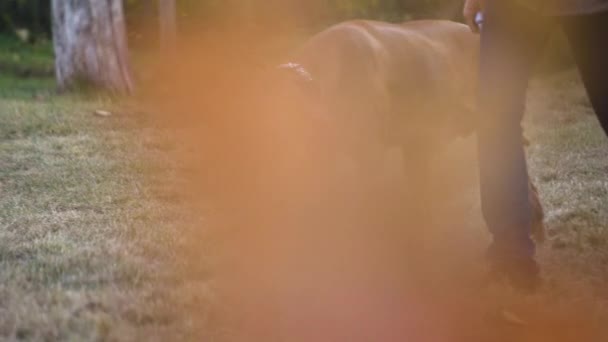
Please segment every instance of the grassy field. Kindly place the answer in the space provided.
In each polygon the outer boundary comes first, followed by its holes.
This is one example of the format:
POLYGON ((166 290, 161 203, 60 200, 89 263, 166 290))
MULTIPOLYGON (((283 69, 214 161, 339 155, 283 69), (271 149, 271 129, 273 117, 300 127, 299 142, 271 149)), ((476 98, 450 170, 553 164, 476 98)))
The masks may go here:
POLYGON ((173 245, 179 237, 174 230, 181 214, 177 197, 167 187, 171 178, 171 169, 165 167, 169 142, 164 143, 158 132, 146 125, 138 113, 116 111, 110 99, 103 98, 53 95, 53 79, 24 79, 3 75, 0 83, 0 339, 39 340, 164 340, 162 332, 179 321, 168 288, 176 286, 173 275, 175 256, 173 245), (96 109, 112 110, 114 115, 108 118, 93 115, 96 109))
POLYGON ((608 298, 605 289, 608 278, 608 197, 608 142, 591 108, 577 74, 573 71, 553 76, 543 82, 536 81, 529 96, 529 112, 527 120, 527 129, 533 142, 529 152, 531 173, 540 187, 541 196, 547 210, 547 220, 549 240, 541 249, 541 257, 548 282, 557 281, 559 277, 568 277, 577 284, 586 286, 585 294, 598 294, 597 303, 603 306, 608 298))
MULTIPOLYGON (((211 258, 205 246, 212 244, 212 240, 205 242, 204 219, 179 193, 184 175, 171 157, 177 143, 146 114, 104 96, 55 95, 53 79, 47 77, 23 78, 23 72, 4 74, 0 78, 0 340, 55 340, 221 340, 220 327, 210 308, 217 300, 209 266, 211 258), (188 250, 192 236, 201 238, 196 251, 188 250), (108 118, 94 115, 96 109, 109 110, 114 114, 108 118)), ((606 283, 608 279, 608 144, 588 104, 579 80, 572 71, 534 82, 531 93, 526 128, 532 144, 529 151, 531 171, 546 207, 549 240, 538 250, 546 282, 543 293, 535 297, 515 300, 543 305, 549 309, 583 302, 593 304, 594 310, 585 317, 600 324, 608 315, 606 283)), ((479 204, 473 199, 470 220, 477 226, 467 231, 474 240, 487 242, 487 235, 479 223, 479 204)), ((0 72, 4 64, 29 58, 9 54, 0 55, 0 72)), ((30 57, 37 71, 48 67, 49 57, 30 57)))
POLYGON ((51 42, 46 40, 40 41, 34 44, 25 44, 14 37, 10 36, 0 35, 0 46, 2 46, 0 53, 0 71, 3 74, 8 74, 22 76, 29 76, 44 77, 53 75, 53 56, 51 42))

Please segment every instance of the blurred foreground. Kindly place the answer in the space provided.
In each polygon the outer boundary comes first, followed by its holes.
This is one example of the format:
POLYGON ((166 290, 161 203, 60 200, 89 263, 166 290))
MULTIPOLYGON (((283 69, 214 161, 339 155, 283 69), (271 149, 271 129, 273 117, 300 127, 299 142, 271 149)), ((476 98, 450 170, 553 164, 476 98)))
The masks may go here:
MULTIPOLYGON (((406 179, 399 152, 387 150, 371 174, 361 174, 349 157, 339 154, 340 122, 319 119, 319 107, 293 95, 288 85, 275 75, 274 66, 281 61, 280 44, 265 36, 242 32, 223 36, 211 35, 187 44, 201 48, 180 53, 167 69, 160 88, 149 89, 154 107, 159 109, 161 125, 171 127, 180 147, 174 154, 186 167, 189 180, 184 191, 192 203, 201 203, 200 213, 208 218, 205 230, 214 236, 214 273, 220 301, 211 326, 201 326, 201 334, 220 330, 218 340, 247 341, 602 341, 608 337, 603 321, 608 318, 601 296, 603 284, 592 281, 607 274, 600 268, 581 273, 581 255, 570 250, 586 251, 594 264, 601 264, 608 254, 600 248, 605 241, 606 191, 600 170, 608 165, 608 159, 595 159, 575 175, 576 165, 560 160, 559 152, 590 159, 607 145, 592 117, 581 114, 589 111, 575 77, 570 74, 534 86, 528 130, 532 138, 531 163, 549 212, 550 241, 539 251, 547 282, 538 295, 521 296, 502 284, 486 285, 483 255, 489 238, 479 217, 474 139, 457 141, 437 158, 430 176, 433 192, 424 198, 412 198, 411 193, 422 179, 406 179), (589 185, 598 192, 594 221, 577 228, 570 215, 590 216, 586 203, 576 201, 567 209, 563 203, 589 185), (592 230, 599 233, 592 245, 570 238, 570 228, 585 235, 592 230), (579 142, 565 147, 557 135, 579 142), (566 173, 577 185, 558 180, 566 173), (567 105, 556 107, 557 99, 567 105)), ((194 230, 188 245, 190 264, 197 265, 198 242, 206 245, 194 230)))

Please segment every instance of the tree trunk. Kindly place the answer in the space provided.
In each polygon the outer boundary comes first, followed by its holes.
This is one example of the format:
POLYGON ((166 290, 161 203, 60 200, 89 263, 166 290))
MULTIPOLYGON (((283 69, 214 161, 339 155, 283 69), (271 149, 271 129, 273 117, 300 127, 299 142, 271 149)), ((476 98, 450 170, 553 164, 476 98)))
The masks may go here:
POLYGON ((177 34, 177 23, 176 0, 159 0, 159 9, 160 31, 160 38, 161 48, 164 53, 168 53, 172 52, 175 47, 176 40, 177 34))
POLYGON ((128 57, 127 39, 122 0, 52 0, 53 24, 53 38, 56 62, 56 75, 59 88, 63 90, 72 88, 83 82, 118 93, 131 93, 134 87, 128 57))

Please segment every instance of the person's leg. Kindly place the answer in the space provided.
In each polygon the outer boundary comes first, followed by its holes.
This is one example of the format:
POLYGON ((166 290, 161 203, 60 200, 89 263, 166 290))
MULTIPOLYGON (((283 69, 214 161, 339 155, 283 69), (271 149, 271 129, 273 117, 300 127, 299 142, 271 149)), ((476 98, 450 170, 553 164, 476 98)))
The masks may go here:
POLYGON ((483 215, 494 239, 488 255, 493 265, 510 265, 505 268, 522 266, 524 272, 532 273, 534 277, 538 272, 534 260, 535 246, 530 236, 532 215, 530 206, 528 176, 523 141, 521 122, 524 113, 528 81, 532 70, 546 40, 547 24, 542 22, 543 18, 522 8, 516 8, 510 1, 488 0, 485 12, 485 18, 481 35, 481 50, 479 96, 479 125, 477 129, 481 195, 483 215))
POLYGON ((573 54, 577 63, 588 94, 593 107, 604 130, 608 135, 608 45, 606 45, 606 40, 608 36, 608 12, 595 14, 567 17, 562 18, 563 26, 571 44, 573 54))

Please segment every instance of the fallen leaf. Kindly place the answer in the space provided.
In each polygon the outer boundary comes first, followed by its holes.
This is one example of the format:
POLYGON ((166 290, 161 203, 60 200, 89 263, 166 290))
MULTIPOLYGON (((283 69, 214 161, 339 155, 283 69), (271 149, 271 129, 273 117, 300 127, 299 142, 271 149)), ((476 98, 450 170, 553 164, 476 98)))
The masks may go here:
POLYGON ((112 115, 112 113, 108 111, 104 110, 98 110, 94 111, 94 114, 98 116, 104 117, 108 117, 112 115))

